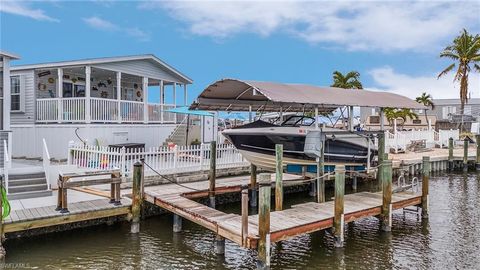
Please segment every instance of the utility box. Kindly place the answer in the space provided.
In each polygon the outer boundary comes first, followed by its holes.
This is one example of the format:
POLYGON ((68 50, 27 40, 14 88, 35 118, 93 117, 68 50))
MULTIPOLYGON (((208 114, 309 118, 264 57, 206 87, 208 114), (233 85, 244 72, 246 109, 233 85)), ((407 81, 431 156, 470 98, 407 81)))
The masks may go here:
POLYGON ((307 132, 307 133, 304 146, 304 153, 308 156, 314 158, 320 157, 324 139, 325 138, 322 133, 321 130, 311 130, 307 132))

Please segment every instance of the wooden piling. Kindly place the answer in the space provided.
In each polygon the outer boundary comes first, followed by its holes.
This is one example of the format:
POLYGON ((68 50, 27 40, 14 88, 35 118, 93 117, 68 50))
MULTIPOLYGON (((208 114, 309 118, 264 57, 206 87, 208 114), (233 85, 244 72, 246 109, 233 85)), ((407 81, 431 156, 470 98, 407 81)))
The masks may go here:
POLYGON ((283 208, 283 145, 281 144, 276 144, 275 148, 276 152, 276 168, 275 189, 275 210, 280 212, 283 208))
POLYGON ((454 141, 452 137, 449 138, 448 147, 448 169, 449 171, 453 171, 454 170, 453 153, 454 141))
POLYGON ((382 198, 383 196, 382 205, 382 231, 391 231, 392 221, 392 161, 387 159, 383 161, 381 169, 382 181, 382 198))
POLYGON ((428 156, 423 156, 422 160, 423 164, 422 186, 422 200, 421 198, 422 204, 422 218, 428 218, 428 209, 429 191, 430 166, 429 168, 430 161, 430 157, 428 156))
POLYGON ((215 252, 217 255, 221 255, 225 254, 225 238, 217 234, 215 240, 215 252))
POLYGON ((467 137, 465 137, 464 142, 463 149, 464 147, 463 156, 463 171, 466 172, 468 171, 468 144, 469 142, 467 137))
POLYGON ((258 213, 259 220, 258 224, 259 228, 258 252, 259 260, 257 264, 259 269, 269 269, 270 265, 270 214, 271 180, 271 175, 266 173, 259 174, 259 215, 258 213))
POLYGON ((176 214, 173 214, 173 232, 176 233, 181 232, 182 230, 182 217, 176 214))
POLYGON ((131 225, 131 233, 139 233, 140 227, 140 221, 141 209, 143 201, 142 187, 141 186, 143 182, 142 178, 143 176, 143 167, 144 167, 142 163, 137 161, 134 165, 133 175, 132 192, 132 201, 131 212, 132 216, 131 225))
POLYGON ((215 208, 215 191, 216 171, 216 141, 212 141, 210 144, 210 160, 209 181, 209 197, 210 207, 215 208))
POLYGON ((381 172, 381 166, 383 165, 383 161, 385 158, 385 135, 383 131, 383 129, 381 132, 377 134, 378 140, 378 155, 377 153, 379 169, 377 171, 377 186, 375 190, 380 191, 382 186, 383 180, 383 176, 381 172))
POLYGON ((352 179, 352 189, 355 193, 357 190, 357 175, 355 174, 353 174, 352 179))
POLYGON ((241 205, 242 221, 242 246, 247 247, 248 227, 248 199, 249 201, 248 194, 248 188, 246 187, 242 187, 241 205))
POLYGON ((257 198, 257 169, 256 165, 251 164, 250 169, 250 186, 251 190, 250 199, 250 207, 256 207, 258 199, 257 198))
POLYGON ((345 165, 336 165, 335 172, 335 182, 334 213, 334 227, 335 247, 343 247, 344 235, 344 203, 345 181, 345 165))
POLYGON ((317 202, 320 203, 325 202, 325 180, 324 176, 325 172, 324 155, 325 141, 326 140, 325 135, 322 134, 322 138, 321 140, 322 146, 320 152, 320 156, 317 160, 317 188, 316 186, 317 202))
POLYGON ((476 137, 476 163, 475 167, 477 171, 480 171, 480 134, 477 134, 476 137))

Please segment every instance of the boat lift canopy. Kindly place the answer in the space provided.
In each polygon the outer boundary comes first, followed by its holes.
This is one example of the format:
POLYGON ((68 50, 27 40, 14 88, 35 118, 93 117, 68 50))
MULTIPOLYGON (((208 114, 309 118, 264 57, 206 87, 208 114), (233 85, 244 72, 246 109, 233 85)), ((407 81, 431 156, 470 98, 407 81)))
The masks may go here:
POLYGON ((270 82, 248 81, 233 79, 222 79, 208 86, 198 97, 190 107, 190 109, 197 109, 211 111, 249 111, 253 110, 278 112, 280 108, 290 111, 301 111, 305 109, 310 110, 318 108, 319 113, 332 112, 338 107, 347 106, 352 106, 382 108, 390 107, 395 108, 420 109, 426 109, 426 107, 404 96, 388 92, 351 89, 346 89, 300 84, 290 84, 270 82))
POLYGON ((189 107, 183 106, 185 107, 179 107, 167 110, 165 111, 168 112, 182 114, 192 115, 203 116, 209 116, 211 117, 216 116, 212 113, 207 111, 195 110, 189 110, 189 107))

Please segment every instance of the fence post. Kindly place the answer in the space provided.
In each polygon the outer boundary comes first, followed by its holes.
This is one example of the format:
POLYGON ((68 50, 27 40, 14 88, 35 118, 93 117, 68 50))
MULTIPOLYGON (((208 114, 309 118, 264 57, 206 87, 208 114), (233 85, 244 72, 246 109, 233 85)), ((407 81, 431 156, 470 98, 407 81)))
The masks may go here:
POLYGON ((276 150, 276 173, 275 194, 275 211, 281 211, 283 208, 283 154, 283 145, 281 144, 276 144, 275 148, 276 150))
POLYGON ((468 137, 465 137, 464 140, 464 149, 463 158, 463 171, 466 172, 468 171, 468 141, 468 137))
POLYGON ((383 161, 380 171, 382 175, 382 188, 383 192, 382 209, 382 231, 391 231, 392 221, 392 161, 387 159, 383 161))
POLYGON ((201 143, 200 146, 200 170, 203 170, 204 154, 204 143, 201 143))
POLYGON ((173 149, 174 153, 173 168, 171 169, 176 169, 177 167, 178 151, 178 145, 175 145, 173 149))
POLYGON ((453 146, 454 148, 453 141, 453 137, 450 137, 448 143, 448 169, 449 171, 453 171, 454 167, 453 158, 453 146))
POLYGON ((335 170, 335 182, 334 213, 334 235, 335 241, 334 243, 335 247, 343 247, 344 235, 344 201, 345 179, 345 165, 336 165, 335 170))
POLYGON ((75 142, 73 141, 69 141, 68 143, 68 147, 67 164, 69 165, 73 165, 73 149, 75 145, 75 142))
POLYGON ((429 186, 430 166, 430 157, 428 156, 423 156, 422 160, 423 164, 422 188, 422 200, 421 198, 422 204, 422 218, 428 218, 428 208, 429 186))
POLYGON ((477 134, 476 137, 476 170, 479 171, 480 171, 480 134, 477 134))
POLYGON ((121 165, 120 163, 121 169, 121 176, 124 177, 126 176, 126 150, 125 146, 123 146, 120 151, 121 165))
POLYGON ((325 135, 321 133, 322 139, 321 137, 321 141, 322 147, 321 145, 320 155, 317 159, 317 177, 316 184, 317 202, 320 203, 325 202, 325 180, 324 176, 325 172, 324 155, 325 139, 326 141, 325 135))
POLYGON ((257 198, 257 169, 256 165, 252 164, 250 166, 250 186, 251 190, 250 207, 256 207, 258 199, 257 198))
POLYGON ((141 162, 137 161, 134 165, 133 175, 132 192, 132 203, 131 210, 132 214, 131 229, 131 233, 139 233, 140 227, 140 221, 141 209, 143 201, 142 187, 143 181, 143 166, 144 166, 141 162))
POLYGON ((270 210, 271 188, 271 175, 267 173, 263 173, 259 175, 259 223, 258 221, 259 227, 259 231, 258 252, 259 260, 257 263, 257 269, 269 269, 270 265, 270 210))
POLYGON ((209 181, 209 189, 210 207, 215 208, 215 191, 216 171, 216 141, 212 141, 210 144, 210 160, 209 181))

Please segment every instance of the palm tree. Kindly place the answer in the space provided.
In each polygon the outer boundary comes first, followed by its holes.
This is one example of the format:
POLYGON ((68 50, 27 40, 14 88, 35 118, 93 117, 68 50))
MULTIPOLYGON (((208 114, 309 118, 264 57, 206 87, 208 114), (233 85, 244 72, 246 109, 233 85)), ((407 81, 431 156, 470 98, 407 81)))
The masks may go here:
MULTIPOLYGON (((429 107, 432 111, 435 107, 431 95, 426 93, 427 92, 423 92, 422 95, 416 98, 416 102, 417 102, 425 106, 425 107, 429 107)), ((427 113, 426 109, 425 111, 424 109, 425 118, 428 123, 427 113)))
POLYGON ((460 110, 463 115, 464 113, 464 106, 468 99, 468 77, 472 67, 478 72, 480 72, 480 67, 478 63, 480 62, 480 37, 478 34, 474 36, 469 34, 464 28, 463 31, 459 36, 455 38, 452 44, 448 46, 440 53, 440 57, 444 57, 452 59, 455 63, 451 64, 440 73, 439 72, 438 79, 452 70, 458 65, 454 79, 454 81, 460 81, 460 96, 461 106, 460 110))
POLYGON ((407 120, 407 118, 414 119, 418 119, 418 115, 410 109, 405 109, 406 108, 402 109, 398 109, 396 113, 397 113, 397 117, 402 119, 403 120, 401 126, 403 130, 404 125, 407 120))
POLYGON ((363 87, 360 81, 360 73, 356 71, 351 71, 344 75, 340 72, 338 71, 334 71, 333 74, 333 84, 330 86, 335 87, 347 89, 363 89, 363 87))

